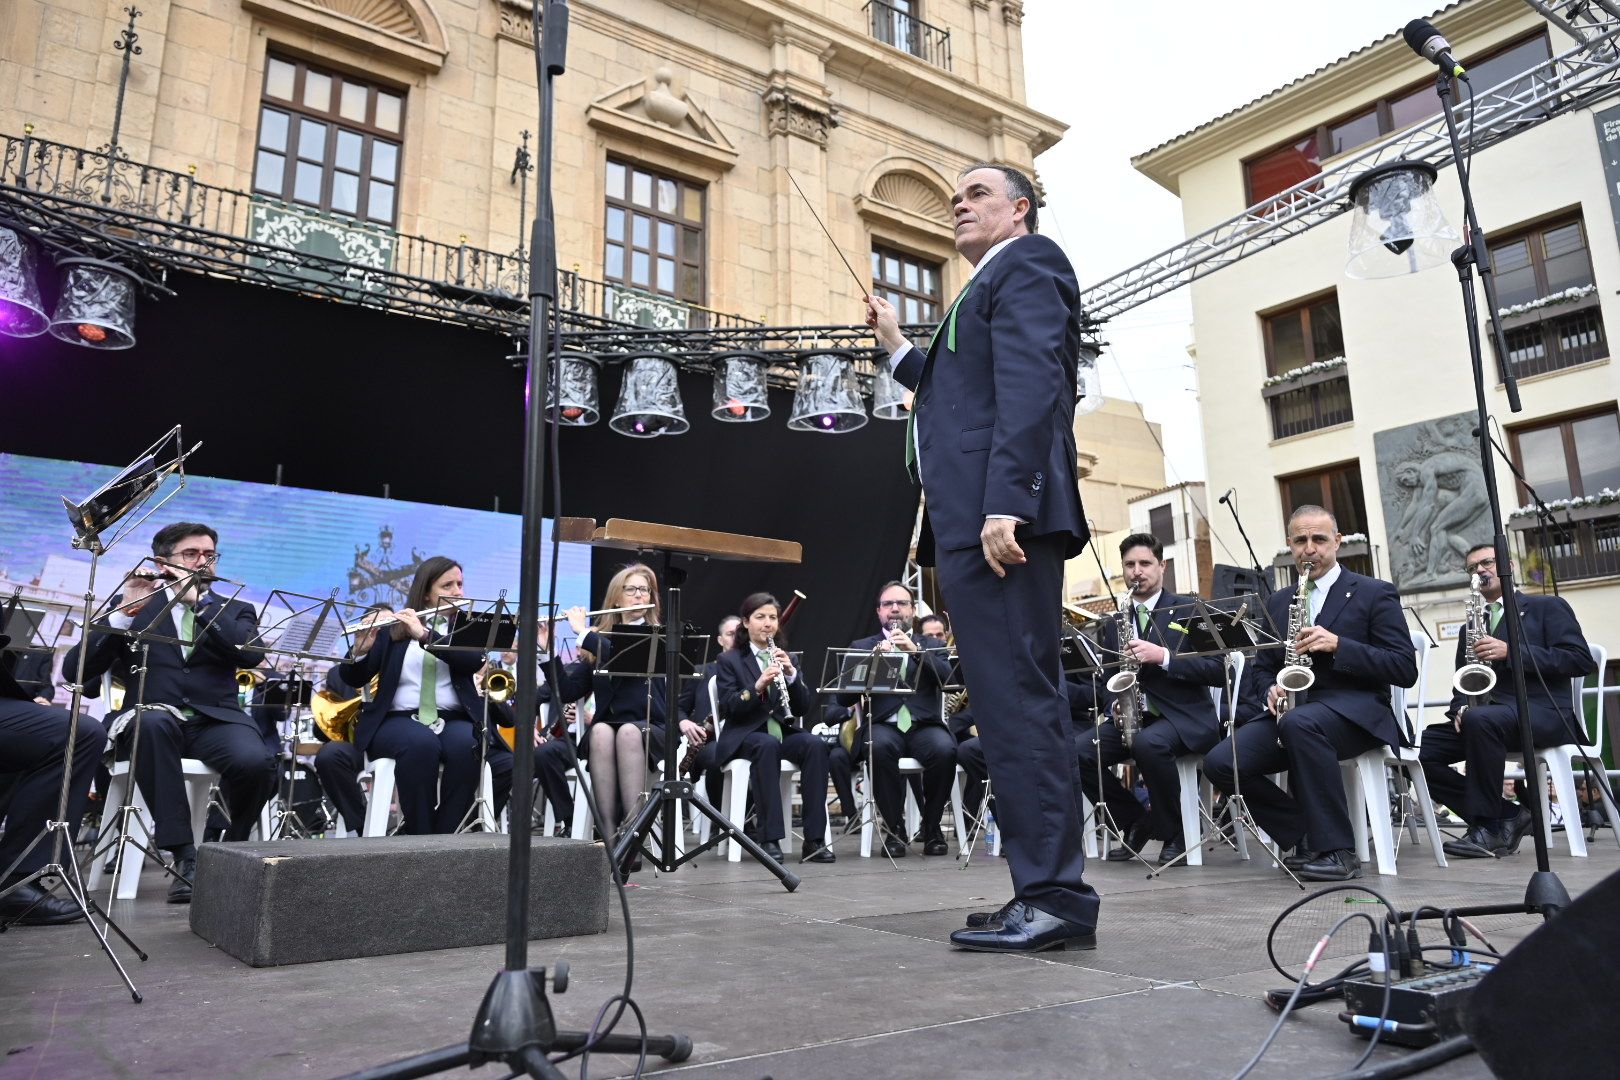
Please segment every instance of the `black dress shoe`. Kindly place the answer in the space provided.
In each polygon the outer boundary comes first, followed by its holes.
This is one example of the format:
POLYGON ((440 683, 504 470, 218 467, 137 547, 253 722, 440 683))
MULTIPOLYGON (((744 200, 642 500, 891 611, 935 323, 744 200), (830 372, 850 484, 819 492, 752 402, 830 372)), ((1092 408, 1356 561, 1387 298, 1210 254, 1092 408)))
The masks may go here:
POLYGON ((801 861, 821 863, 831 863, 836 861, 835 852, 822 842, 807 841, 804 846, 804 854, 801 861))
POLYGON ((1058 948, 1093 949, 1097 944, 1094 929, 1061 919, 1021 901, 1014 901, 1000 922, 979 928, 956 930, 950 936, 951 943, 968 951, 1029 953, 1058 948))
POLYGON ((923 852, 925 856, 943 856, 949 853, 948 845, 940 831, 934 831, 926 839, 923 846, 923 852))
POLYGON ((1000 908, 992 912, 981 911, 969 913, 965 920, 965 927, 972 929, 980 928, 995 923, 999 923, 1018 900, 1014 899, 1009 901, 1000 908))
POLYGON ((1151 838, 1152 825, 1149 816, 1145 814, 1125 830, 1122 846, 1109 849, 1105 856, 1105 861, 1122 862, 1132 861, 1151 838))
POLYGON ((784 856, 781 848, 777 841, 765 841, 760 844, 767 856, 780 864, 783 860, 784 856))
POLYGON ((0 899, 0 925, 43 926, 67 924, 83 918, 83 913, 77 904, 67 899, 55 896, 32 881, 17 888, 0 899))
POLYGON ((1458 858, 1495 858, 1497 854, 1496 848, 1501 844, 1501 839, 1494 831, 1478 825, 1467 830, 1460 839, 1444 841, 1442 846, 1445 854, 1458 858))
POLYGON ((1180 859, 1185 854, 1186 850, 1184 842, 1180 840, 1165 841, 1158 857, 1158 865, 1163 866, 1180 859))
POLYGON ((1509 819, 1504 819, 1499 828, 1500 843, 1497 854, 1516 854, 1522 840, 1532 827, 1533 821, 1530 809, 1522 806, 1517 815, 1509 819))
POLYGON ((884 853, 891 858, 902 858, 908 855, 908 845, 898 838, 891 836, 884 840, 883 847, 884 853))
POLYGON ((1340 849, 1319 854, 1317 858, 1300 866, 1296 873, 1301 880, 1320 881, 1342 881, 1360 878, 1363 872, 1360 859, 1352 849, 1340 849))
POLYGON ((1305 865, 1321 857, 1321 853, 1313 851, 1302 846, 1296 846, 1294 852, 1281 858, 1283 865, 1291 871, 1297 871, 1305 865))
POLYGON ((196 873, 196 858, 194 854, 177 859, 174 865, 174 869, 177 876, 172 879, 167 894, 167 902, 171 904, 188 904, 192 902, 193 884, 196 873))

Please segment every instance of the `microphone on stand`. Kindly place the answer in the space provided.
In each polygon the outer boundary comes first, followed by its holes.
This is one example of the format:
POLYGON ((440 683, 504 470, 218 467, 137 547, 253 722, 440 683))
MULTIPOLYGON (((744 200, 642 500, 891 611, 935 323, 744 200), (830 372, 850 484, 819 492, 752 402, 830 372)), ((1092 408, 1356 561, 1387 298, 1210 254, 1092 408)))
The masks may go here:
POLYGON ((1454 77, 1469 81, 1464 67, 1454 59, 1450 51, 1450 44, 1427 19, 1417 18, 1409 22, 1403 30, 1403 36, 1408 46, 1425 59, 1438 65, 1441 70, 1454 77))
POLYGON ((1229 488, 1223 495, 1219 497, 1218 502, 1223 505, 1228 504, 1230 498, 1235 492, 1235 488, 1229 488))

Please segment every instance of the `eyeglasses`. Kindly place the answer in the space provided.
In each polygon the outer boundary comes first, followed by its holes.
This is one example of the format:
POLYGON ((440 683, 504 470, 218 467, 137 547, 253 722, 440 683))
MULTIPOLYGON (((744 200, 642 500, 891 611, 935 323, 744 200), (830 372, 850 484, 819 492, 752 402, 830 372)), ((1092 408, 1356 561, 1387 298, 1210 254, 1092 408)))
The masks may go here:
POLYGON ((913 605, 913 601, 908 599, 900 600, 884 600, 879 603, 879 607, 893 607, 897 608, 902 607, 909 607, 913 605))
POLYGON ((622 588, 623 593, 647 596, 651 596, 651 587, 644 585, 627 585, 622 588))
POLYGON ((1472 574, 1477 572, 1494 570, 1496 563, 1494 557, 1481 560, 1471 565, 1466 565, 1464 569, 1466 573, 1472 574))
POLYGON ((220 557, 220 552, 212 549, 187 548, 171 552, 169 557, 179 559, 189 563, 196 562, 201 562, 211 565, 217 563, 220 557))

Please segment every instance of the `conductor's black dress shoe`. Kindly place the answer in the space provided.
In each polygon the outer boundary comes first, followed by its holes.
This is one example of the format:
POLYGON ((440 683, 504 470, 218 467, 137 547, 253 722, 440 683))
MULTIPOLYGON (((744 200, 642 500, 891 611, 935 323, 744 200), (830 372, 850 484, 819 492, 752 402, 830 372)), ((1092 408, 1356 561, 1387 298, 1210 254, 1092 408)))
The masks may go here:
POLYGON ((1094 929, 1056 917, 1023 901, 1015 901, 1006 911, 1000 922, 978 928, 957 930, 950 935, 951 943, 968 951, 1029 953, 1058 948, 1095 949, 1096 938, 1094 929))

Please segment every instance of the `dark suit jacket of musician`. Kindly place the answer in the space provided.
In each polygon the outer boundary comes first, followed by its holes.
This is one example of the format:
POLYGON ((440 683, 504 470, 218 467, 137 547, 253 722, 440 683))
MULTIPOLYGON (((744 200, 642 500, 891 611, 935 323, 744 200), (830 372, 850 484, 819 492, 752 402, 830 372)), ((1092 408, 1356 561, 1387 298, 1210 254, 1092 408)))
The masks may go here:
POLYGON ((707 662, 701 670, 701 677, 696 680, 685 680, 680 690, 678 702, 678 711, 680 718, 702 725, 711 718, 711 706, 708 689, 709 680, 717 675, 719 660, 707 662))
POLYGON ((20 653, 4 651, 10 642, 9 636, 0 633, 0 699, 31 701, 35 695, 18 682, 13 673, 19 661, 20 653))
MULTIPOLYGON (((1390 704, 1390 686, 1412 687, 1418 679, 1415 652, 1394 585, 1352 572, 1340 565, 1340 573, 1314 622, 1339 636, 1335 653, 1310 653, 1315 682, 1305 694, 1305 701, 1323 704, 1340 717, 1354 723, 1393 748, 1408 742, 1402 724, 1398 724, 1390 704)), ((1258 650, 1254 663, 1255 687, 1265 694, 1283 665, 1283 647, 1258 650)), ((1286 633, 1290 606, 1296 595, 1295 588, 1277 591, 1267 601, 1266 610, 1279 638, 1286 633)))
MULTIPOLYGON (((1587 642, 1569 604, 1562 597, 1516 594, 1526 662, 1523 672, 1531 715, 1542 727, 1574 721, 1569 679, 1592 674, 1596 670, 1587 642)), ((1494 704, 1515 704, 1515 693, 1507 661, 1490 663, 1498 678, 1487 702, 1494 704)), ((1454 719, 1459 708, 1471 701, 1454 692, 1446 715, 1454 719)), ((1465 659, 1465 635, 1459 635, 1455 659, 1458 668, 1473 658, 1465 659)), ((1499 624, 1496 636, 1505 639, 1506 631, 1499 624)), ((1569 729, 1572 740, 1577 730, 1569 729)))
MULTIPOLYGON (((147 640, 148 660, 144 688, 144 703, 187 708, 216 721, 242 724, 260 731, 260 725, 239 707, 236 673, 241 668, 256 668, 264 659, 262 650, 247 647, 258 635, 257 615, 251 604, 235 599, 223 599, 212 594, 197 615, 198 638, 188 659, 179 643, 157 640, 147 640)), ((102 676, 109 673, 125 687, 127 705, 135 704, 137 690, 141 689, 139 670, 142 644, 122 634, 112 632, 102 623, 92 628, 87 638, 84 677, 86 696, 99 696, 102 676)), ((162 610, 165 623, 157 632, 173 638, 178 605, 164 610, 167 597, 160 591, 131 619, 130 634, 150 628, 162 610)), ((63 672, 76 672, 80 645, 75 645, 65 656, 63 672)))
POLYGON ((916 391, 914 405, 920 465, 928 493, 918 559, 931 565, 934 546, 954 550, 977 547, 986 515, 1011 515, 1029 523, 1018 531, 1030 535, 1067 534, 1066 557, 1078 556, 1089 536, 1078 489, 1077 456, 1073 427, 1081 316, 1076 275, 1055 241, 1039 234, 1020 237, 998 252, 958 304, 955 315, 955 353, 948 350, 949 327, 943 323, 928 351, 907 349, 896 368, 896 380, 916 391), (1037 316, 1018 321, 1005 312, 991 319, 1016 294, 1020 311, 1037 316), (1052 331, 1061 326, 1061 341, 1052 331))
MULTIPOLYGON (((641 678, 611 675, 602 669, 612 657, 614 647, 611 638, 591 630, 579 643, 580 658, 562 667, 559 698, 563 704, 577 701, 594 694, 595 706, 593 722, 622 721, 645 721, 651 726, 663 729, 666 716, 666 690, 664 677, 641 678)), ((582 748, 588 746, 588 740, 582 740, 582 748)))
MULTIPOLYGON (((370 649, 363 657, 346 661, 337 667, 338 677, 351 687, 364 686, 375 676, 379 678, 378 689, 371 702, 363 706, 356 726, 354 745, 364 753, 392 705, 401 677, 403 665, 411 640, 396 640, 385 630, 378 634, 370 649)), ((441 648, 450 635, 431 632, 422 647, 448 668, 457 701, 475 722, 482 714, 482 701, 471 678, 484 663, 485 656, 477 650, 441 648)))
POLYGON ((803 671, 789 684, 788 693, 793 712, 793 718, 787 718, 778 689, 773 684, 762 694, 755 689, 761 670, 751 647, 743 649, 731 648, 720 654, 716 662, 717 695, 721 725, 716 753, 720 764, 729 761, 737 752, 745 736, 752 732, 765 730, 769 719, 774 717, 788 730, 801 730, 813 699, 803 671))
MULTIPOLYGON (((1150 611, 1147 630, 1138 635, 1168 649, 1171 654, 1170 668, 1145 663, 1139 668, 1138 685, 1151 703, 1159 709, 1163 717, 1150 722, 1170 722, 1192 753, 1205 753, 1220 740, 1219 719, 1208 688, 1224 686, 1225 669, 1219 656, 1176 656, 1186 640, 1186 630, 1179 628, 1193 613, 1190 608, 1174 609, 1190 602, 1190 598, 1164 590, 1150 611)), ((1118 619, 1110 618, 1101 629, 1104 649, 1118 653, 1118 619)), ((1107 690, 1105 682, 1098 687, 1103 710, 1111 708, 1117 696, 1107 690)))
MULTIPOLYGON (((871 695, 871 717, 862 716, 862 725, 873 719, 882 722, 889 722, 903 705, 908 706, 913 724, 943 723, 940 688, 950 677, 950 662, 946 654, 947 646, 939 639, 914 633, 909 635, 922 651, 912 657, 913 664, 921 665, 908 670, 907 679, 915 678, 916 693, 908 695, 876 694, 871 695)), ((887 636, 882 634, 874 634, 851 642, 849 650, 870 651, 887 636)), ((839 704, 853 706, 860 702, 861 694, 837 694, 839 704)), ((864 733, 858 738, 864 742, 864 733)))

